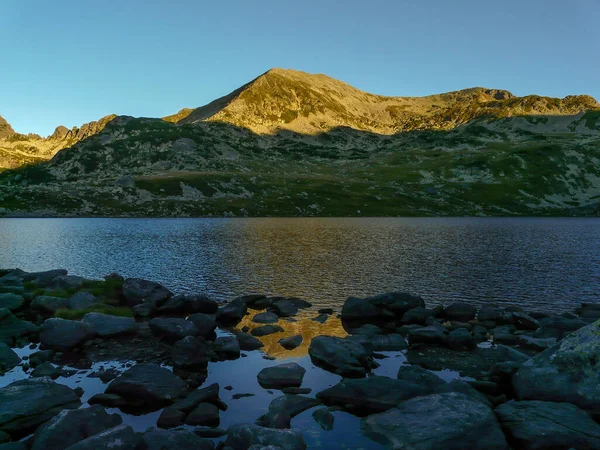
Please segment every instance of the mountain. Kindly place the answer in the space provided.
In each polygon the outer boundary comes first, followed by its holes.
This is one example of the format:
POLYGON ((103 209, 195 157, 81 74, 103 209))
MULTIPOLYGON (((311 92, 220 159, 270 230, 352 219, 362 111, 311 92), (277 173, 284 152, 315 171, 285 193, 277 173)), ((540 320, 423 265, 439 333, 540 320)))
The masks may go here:
MULTIPOLYGON (((274 68, 231 93, 197 109, 188 108, 161 119, 110 116, 85 129, 69 130, 59 127, 52 136, 38 141, 55 144, 51 151, 34 153, 51 159, 0 173, 0 212, 9 215, 126 216, 328 216, 497 215, 600 215, 600 105, 590 96, 570 96, 560 99, 537 96, 518 97, 505 90, 477 88, 424 97, 385 97, 366 93, 326 76, 274 68)), ((0 139, 0 147, 11 141, 14 137, 0 139)))
POLYGON ((59 151, 100 132, 116 115, 110 115, 99 120, 85 124, 80 127, 74 127, 70 130, 63 126, 57 127, 53 134, 45 138, 35 134, 24 134, 16 133, 4 119, 0 116, 0 169, 13 168, 50 159, 59 151))

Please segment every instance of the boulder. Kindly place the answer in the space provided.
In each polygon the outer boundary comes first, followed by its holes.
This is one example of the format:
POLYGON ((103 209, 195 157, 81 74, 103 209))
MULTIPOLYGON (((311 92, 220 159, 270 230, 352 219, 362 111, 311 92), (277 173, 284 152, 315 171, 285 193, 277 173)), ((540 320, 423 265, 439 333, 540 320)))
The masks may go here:
POLYGON ((213 450, 214 446, 213 442, 209 440, 201 438, 195 434, 187 430, 180 429, 167 431, 151 429, 143 435, 144 447, 145 450, 213 450))
POLYGON ((248 333, 240 332, 236 334, 238 340, 239 346, 241 350, 250 351, 258 349, 264 347, 264 344, 260 340, 248 333))
POLYGON ((169 299, 173 295, 170 291, 159 283, 137 278, 128 278, 123 283, 122 290, 122 294, 129 306, 133 307, 143 303, 147 303, 151 305, 155 308, 158 308, 169 299))
POLYGON ((305 397, 298 395, 282 395, 271 401, 268 412, 257 419, 257 424, 264 427, 282 429, 290 428, 291 419, 302 412, 306 410, 321 404, 319 400, 313 398, 305 397))
POLYGON ((65 298, 56 297, 50 296, 39 296, 35 297, 31 303, 32 308, 40 311, 46 314, 53 314, 59 309, 69 308, 69 300, 65 298))
POLYGON ((471 333, 464 328, 458 328, 448 334, 446 341, 447 347, 458 350, 466 350, 471 349, 476 347, 476 343, 471 333))
POLYGON ((53 350, 42 350, 32 353, 29 357, 29 364, 31 367, 35 367, 39 365, 44 362, 51 360, 55 353, 53 350))
POLYGON ((331 413, 327 408, 319 408, 312 413, 314 420, 320 425, 323 430, 329 431, 333 429, 334 421, 334 417, 331 413))
POLYGON ((270 325, 265 325, 255 328, 250 332, 254 336, 264 336, 280 332, 282 332, 285 330, 283 328, 277 325, 269 324, 270 325))
POLYGON ((58 368, 48 361, 47 361, 35 367, 35 369, 31 374, 32 377, 48 377, 54 379, 58 378, 61 372, 58 368))
POLYGON ((494 411, 511 444, 515 448, 526 450, 551 449, 600 449, 600 427, 585 411, 574 405, 567 403, 559 403, 539 401, 522 401, 520 402, 507 402, 497 407, 494 411))
POLYGON ((217 310, 217 320, 224 323, 228 324, 232 324, 237 323, 246 315, 247 311, 247 306, 245 302, 238 298, 234 300, 222 307, 217 310))
POLYGON ((64 410, 36 430, 32 440, 31 450, 62 450, 83 440, 89 437, 111 428, 118 426, 122 423, 121 417, 117 414, 109 414, 100 406, 93 406, 88 408, 64 410))
POLYGON ((368 340, 373 351, 398 351, 406 349, 408 345, 405 339, 399 334, 388 334, 384 335, 380 335, 374 336, 368 340))
POLYGON ((288 387, 299 387, 301 386, 306 369, 296 363, 286 363, 275 366, 263 368, 258 374, 257 377, 259 383, 263 388, 270 389, 282 389, 288 387))
POLYGON ((13 439, 18 439, 27 435, 40 425, 49 420, 64 409, 77 409, 81 404, 80 399, 74 391, 68 387, 54 382, 48 378, 33 378, 14 382, 5 387, 0 389, 0 431, 10 434, 13 439))
POLYGON ((176 428, 183 425, 186 415, 184 412, 178 409, 171 406, 164 408, 157 420, 157 427, 164 429, 176 428))
POLYGON ((127 317, 122 317, 93 312, 85 314, 82 320, 83 323, 87 324, 96 335, 102 338, 107 338, 134 333, 138 331, 139 326, 133 318, 127 317))
POLYGON ((16 366, 21 362, 21 358, 6 344, 0 341, 0 375, 5 372, 10 370, 16 366))
POLYGON ((55 278, 53 281, 54 286, 59 289, 77 289, 81 288, 86 281, 89 281, 84 278, 79 276, 69 275, 63 275, 55 278))
POLYGON ((157 311, 158 314, 192 314, 196 313, 215 314, 218 308, 218 304, 216 301, 212 300, 205 295, 193 295, 189 296, 183 295, 177 295, 166 301, 157 311))
POLYGON ((438 386, 434 389, 434 393, 457 392, 462 393, 470 397, 474 400, 482 403, 489 407, 493 407, 491 403, 485 395, 481 393, 467 382, 458 379, 454 379, 448 383, 443 384, 438 386))
POLYGON ((270 308, 276 314, 280 317, 290 317, 295 316, 298 312, 298 307, 292 300, 288 299, 283 299, 285 300, 280 300, 273 303, 270 308))
POLYGON ((433 393, 436 388, 446 383, 431 373, 419 368, 408 366, 401 366, 397 379, 375 376, 363 379, 344 379, 334 386, 318 393, 317 397, 325 404, 343 407, 352 413, 361 416, 382 412, 394 407, 399 403, 414 397, 433 393))
POLYGON ((365 347, 359 343, 338 337, 326 336, 316 336, 311 342, 309 348, 309 354, 313 363, 318 366, 324 369, 345 377, 364 377, 372 368, 374 364, 371 352, 365 349, 365 347))
POLYGON ((90 307, 95 304, 99 303, 99 301, 93 294, 86 292, 78 292, 72 296, 68 300, 68 307, 72 309, 86 309, 90 307))
POLYGON ((188 413, 195 409, 199 405, 202 403, 210 403, 225 411, 227 408, 225 404, 219 399, 219 386, 216 382, 204 388, 195 390, 189 393, 186 397, 179 400, 172 405, 172 408, 188 413))
POLYGON ((552 338, 561 339, 571 333, 589 324, 583 320, 578 318, 575 319, 557 316, 552 316, 540 320, 540 328, 534 332, 534 336, 538 338, 552 338))
POLYGON ((540 322, 532 317, 524 313, 520 312, 515 312, 512 314, 515 325, 518 329, 529 330, 537 330, 540 326, 540 322))
POLYGON ((600 320, 576 331, 562 340, 555 346, 542 352, 524 363, 513 377, 513 386, 518 398, 522 400, 539 400, 572 403, 584 409, 596 417, 600 419, 600 391, 598 387, 600 383, 600 320))
POLYGON ((213 348, 215 352, 220 359, 236 359, 240 357, 240 345, 237 338, 234 336, 220 336, 215 340, 213 348))
POLYGON ((464 394, 451 392, 418 397, 402 402, 398 406, 380 414, 374 414, 362 420, 361 429, 366 436, 390 448, 418 450, 461 450, 465 449, 476 450, 505 450, 509 448, 499 425, 491 409, 485 405, 472 399, 464 394))
POLYGON ((189 316, 189 320, 196 326, 197 331, 197 335, 203 337, 208 340, 214 340, 216 336, 215 332, 217 324, 215 315, 211 314, 200 313, 196 313, 189 316))
POLYGON ((55 269, 51 270, 45 271, 27 273, 23 272, 20 276, 23 282, 35 282, 38 286, 47 287, 53 286, 56 278, 60 276, 64 276, 68 275, 68 271, 64 269, 55 269))
POLYGON ((229 427, 225 444, 225 448, 229 447, 234 450, 248 450, 253 444, 259 444, 265 447, 272 445, 278 447, 282 450, 305 450, 307 447, 300 430, 282 430, 269 428, 248 424, 240 424, 229 427))
POLYGON ((323 324, 328 320, 329 316, 330 315, 322 313, 317 316, 312 318, 310 320, 323 324))
POLYGON ((403 324, 415 324, 424 325, 429 317, 435 316, 435 311, 427 309, 423 307, 417 307, 406 311, 402 317, 401 322, 403 324))
POLYGON ((148 323, 153 334, 164 339, 165 340, 172 343, 188 336, 195 336, 198 331, 192 321, 189 321, 182 318, 154 318, 148 323))
POLYGON ((301 335, 296 335, 289 337, 280 339, 278 342, 282 347, 288 350, 291 350, 296 348, 303 343, 303 339, 301 335))
POLYGON ((411 346, 416 344, 437 345, 445 345, 447 338, 447 336, 442 328, 438 326, 432 325, 431 326, 423 327, 410 330, 408 334, 408 339, 411 346))
POLYGON ((0 443, 0 450, 27 450, 27 447, 21 442, 9 442, 5 443, 0 443))
POLYGON ((425 307, 424 299, 411 293, 393 292, 366 298, 359 298, 351 297, 347 299, 343 306, 340 318, 344 321, 364 323, 375 323, 381 321, 389 321, 390 319, 400 321, 403 316, 408 310, 418 307, 425 307))
POLYGON ((0 308, 0 342, 10 345, 12 345, 16 339, 38 332, 38 328, 33 323, 19 319, 11 313, 11 311, 6 308, 0 308))
POLYGON ((477 313, 477 309, 473 306, 465 303, 459 302, 455 302, 445 308, 444 314, 447 319, 456 321, 461 322, 468 322, 474 319, 477 313))
POLYGON ((43 323, 40 336, 40 342, 43 347, 50 348, 61 351, 67 351, 80 346, 90 339, 94 338, 95 334, 92 328, 84 322, 72 320, 67 320, 59 318, 50 318, 43 323))
POLYGON ((67 448, 66 450, 134 450, 138 449, 142 442, 141 436, 137 433, 128 425, 119 425, 119 426, 103 431, 79 442, 67 448))
POLYGON ((206 370, 208 363, 215 355, 211 348, 204 339, 192 336, 188 336, 183 339, 178 341, 173 345, 172 352, 172 359, 175 366, 192 370, 197 369, 206 370))
POLYGON ((172 404, 176 399, 184 394, 186 390, 186 386, 185 382, 173 374, 170 370, 151 363, 138 364, 129 369, 112 381, 106 390, 106 394, 116 394, 136 405, 151 408, 172 404))
POLYGON ((0 293, 0 308, 5 308, 12 311, 16 310, 22 307, 24 303, 24 300, 23 296, 12 293, 0 293))
POLYGON ((279 319, 278 315, 272 312, 265 312, 257 314, 253 317, 252 321, 256 323, 267 324, 277 323, 279 319))
POLYGON ((477 315, 477 319, 481 322, 490 321, 498 321, 502 319, 504 314, 504 309, 498 307, 494 305, 484 305, 479 311, 477 315))
POLYGON ((199 403, 187 416, 184 422, 188 425, 195 426, 204 426, 217 427, 220 422, 219 414, 219 410, 216 406, 211 403, 199 403))

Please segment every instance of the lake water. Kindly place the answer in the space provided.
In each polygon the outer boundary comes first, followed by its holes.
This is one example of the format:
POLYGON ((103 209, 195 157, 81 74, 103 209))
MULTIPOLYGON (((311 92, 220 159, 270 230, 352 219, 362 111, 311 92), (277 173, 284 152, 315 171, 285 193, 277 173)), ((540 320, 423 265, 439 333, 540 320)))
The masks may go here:
POLYGON ((99 278, 110 272, 160 281, 176 292, 202 292, 222 301, 243 293, 262 293, 306 298, 317 306, 332 306, 339 309, 348 296, 366 296, 393 290, 409 291, 422 295, 430 306, 459 300, 477 304, 487 303, 516 304, 530 310, 560 311, 571 310, 582 302, 600 302, 600 219, 508 218, 418 218, 258 219, 0 219, 0 268, 19 267, 30 272, 62 267, 77 275, 99 278))

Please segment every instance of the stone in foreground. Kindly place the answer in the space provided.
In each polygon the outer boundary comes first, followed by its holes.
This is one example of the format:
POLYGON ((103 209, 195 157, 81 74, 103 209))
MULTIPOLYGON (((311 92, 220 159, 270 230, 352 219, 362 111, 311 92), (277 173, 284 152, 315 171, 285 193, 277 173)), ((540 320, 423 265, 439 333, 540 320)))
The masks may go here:
POLYGON ((93 312, 84 315, 82 322, 86 324, 101 338, 105 338, 135 333, 139 327, 134 318, 126 317, 122 317, 99 313, 93 312))
POLYGON ((515 448, 526 450, 570 448, 583 449, 600 449, 600 426, 583 410, 573 404, 537 401, 506 402, 495 409, 495 413, 511 444, 515 448))
POLYGON ((145 450, 213 450, 214 445, 211 441, 204 439, 189 431, 185 430, 174 430, 170 431, 156 430, 151 429, 144 434, 143 438, 145 450))
POLYGON ((508 446, 497 420, 490 408, 461 393, 445 393, 413 398, 401 403, 397 407, 380 414, 374 414, 362 420, 361 429, 366 436, 390 448, 397 449, 426 450, 507 450, 508 446))
POLYGON ((81 404, 80 399, 73 390, 66 386, 56 383, 48 378, 34 378, 14 382, 0 390, 0 430, 9 433, 13 439, 22 437, 28 434, 41 424, 47 421, 64 409, 71 409, 78 408, 81 404))
POLYGON ((21 358, 7 345, 0 341, 0 374, 13 368, 21 362, 21 358))
POLYGON ((306 369, 295 363, 286 363, 280 365, 264 368, 259 372, 257 377, 260 385, 264 388, 282 389, 288 387, 297 387, 301 386, 306 369))
POLYGON ((252 445, 257 444, 266 447, 272 445, 283 450, 305 450, 306 446, 302 434, 297 430, 281 430, 261 427, 261 426, 246 424, 242 424, 229 427, 225 445, 230 447, 234 450, 248 450, 252 445))
POLYGON ((80 346, 95 336, 93 329, 85 323, 73 320, 67 320, 59 318, 52 318, 46 320, 42 326, 42 331, 40 335, 40 341, 43 347, 51 348, 56 350, 67 351, 80 346))
POLYGON ((311 342, 309 348, 309 354, 313 363, 322 368, 344 377, 360 378, 365 376, 371 370, 373 363, 371 352, 367 351, 360 343, 337 337, 325 336, 317 336, 311 342))
POLYGON ((67 448, 66 450, 137 450, 142 442, 141 436, 133 431, 131 427, 127 425, 120 425, 116 427, 106 430, 81 441, 78 443, 67 448))

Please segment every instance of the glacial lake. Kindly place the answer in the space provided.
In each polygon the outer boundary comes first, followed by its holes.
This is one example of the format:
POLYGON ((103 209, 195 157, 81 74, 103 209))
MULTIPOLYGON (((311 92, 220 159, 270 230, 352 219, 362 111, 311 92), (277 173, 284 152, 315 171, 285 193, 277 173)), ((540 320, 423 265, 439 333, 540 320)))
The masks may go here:
POLYGON ((104 219, 0 219, 0 268, 18 267, 29 272, 63 267, 73 274, 97 279, 115 271, 126 277, 139 277, 161 282, 177 293, 205 293, 218 300, 227 300, 244 293, 261 293, 305 298, 318 307, 331 306, 338 310, 348 296, 366 296, 393 290, 408 291, 421 295, 429 305, 462 301, 474 304, 492 303, 518 305, 527 310, 555 312, 572 310, 582 302, 600 302, 600 219, 552 218, 336 218, 130 219, 108 218, 104 219))

